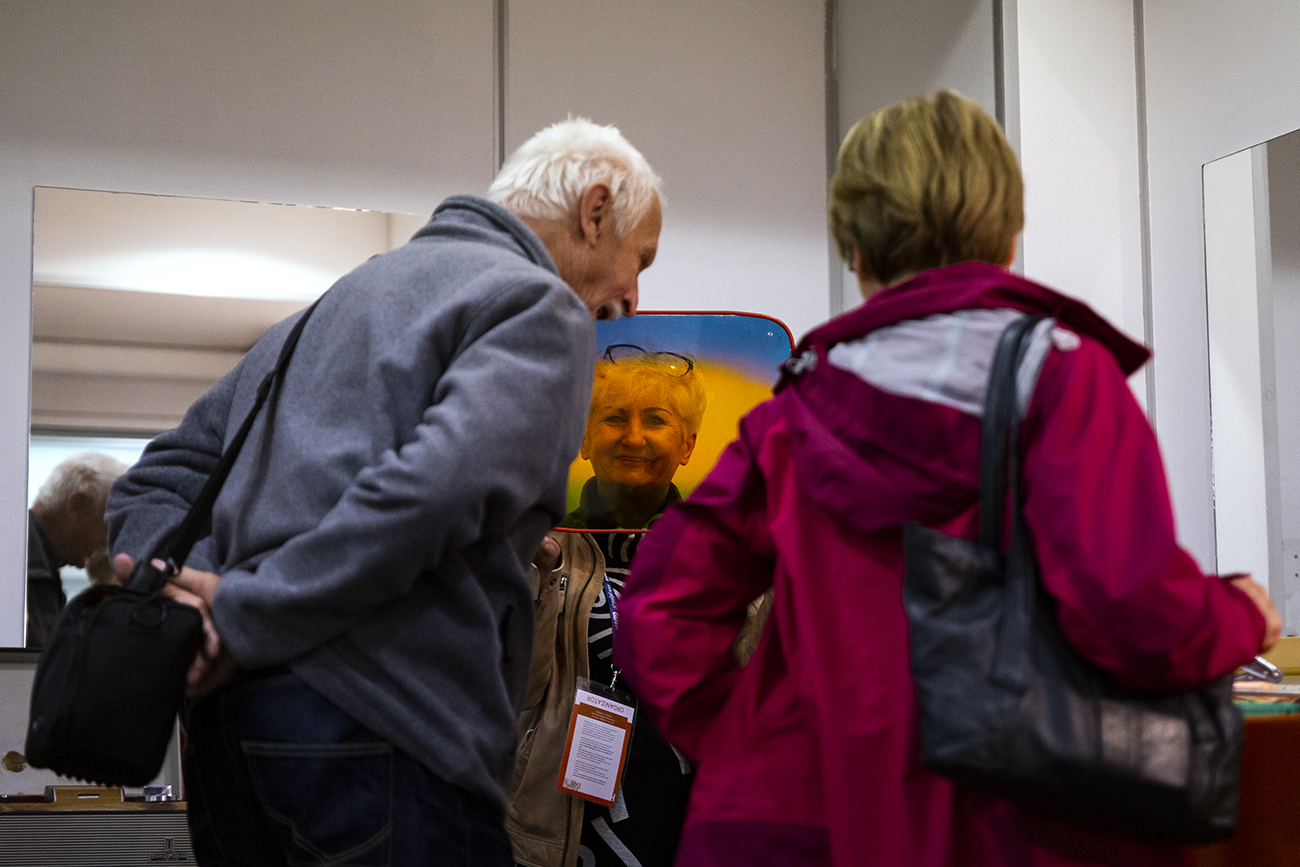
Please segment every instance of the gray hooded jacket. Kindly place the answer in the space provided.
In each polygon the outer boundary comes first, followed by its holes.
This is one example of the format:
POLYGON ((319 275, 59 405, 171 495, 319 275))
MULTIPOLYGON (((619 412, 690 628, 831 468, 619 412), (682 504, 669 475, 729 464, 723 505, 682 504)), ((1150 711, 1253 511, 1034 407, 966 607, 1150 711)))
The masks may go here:
MULTIPOLYGON (((329 289, 304 329, 282 384, 263 408, 214 507, 211 534, 196 545, 186 565, 222 574, 212 614, 233 657, 246 669, 285 664, 309 685, 444 779, 502 805, 511 773, 516 720, 528 679, 533 603, 524 568, 546 531, 564 516, 567 471, 580 443, 590 395, 595 325, 583 303, 560 278, 541 240, 511 213, 482 199, 458 195, 445 201, 407 245, 361 264, 329 289)), ((192 406, 179 427, 158 437, 113 489, 108 510, 112 551, 144 558, 177 525, 246 415, 294 320, 272 327, 235 368, 192 406)))

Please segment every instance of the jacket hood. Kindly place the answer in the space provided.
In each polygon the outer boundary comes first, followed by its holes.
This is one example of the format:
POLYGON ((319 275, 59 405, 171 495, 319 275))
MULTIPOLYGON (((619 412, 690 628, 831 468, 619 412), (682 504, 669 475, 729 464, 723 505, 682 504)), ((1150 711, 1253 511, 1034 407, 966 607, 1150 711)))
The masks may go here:
POLYGON ((1104 345, 1115 357, 1125 376, 1131 376, 1152 356, 1148 349, 1122 333, 1084 303, 997 266, 981 262, 966 262, 921 272, 908 281, 876 293, 865 304, 814 329, 801 340, 795 354, 816 345, 830 346, 845 340, 862 336, 879 327, 929 315, 971 309, 1009 308, 1048 315, 1077 333, 1091 337, 1104 345))
POLYGON ((888 325, 961 311, 1008 309, 1050 316, 1069 330, 1097 341, 1112 354, 1127 377, 1141 367, 1151 353, 1111 325, 1087 305, 996 266, 971 262, 926 271, 899 285, 879 292, 860 307, 807 333, 783 371, 776 402, 786 423, 803 489, 822 506, 860 531, 869 532, 915 520, 936 526, 966 511, 977 501, 980 417, 966 410, 877 388, 855 373, 830 363, 827 355, 836 344, 856 340, 888 325))

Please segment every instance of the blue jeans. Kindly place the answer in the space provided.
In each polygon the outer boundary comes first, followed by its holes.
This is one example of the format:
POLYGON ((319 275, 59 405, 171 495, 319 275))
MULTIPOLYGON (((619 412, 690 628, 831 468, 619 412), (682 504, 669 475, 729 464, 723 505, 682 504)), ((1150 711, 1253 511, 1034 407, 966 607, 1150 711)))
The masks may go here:
POLYGON ((402 867, 406 865, 462 865, 466 867, 494 867, 513 863, 500 811, 489 801, 449 784, 344 713, 285 669, 244 676, 230 687, 191 706, 187 717, 186 792, 193 849, 199 864, 214 867, 260 867, 264 865, 354 865, 364 867, 402 867))

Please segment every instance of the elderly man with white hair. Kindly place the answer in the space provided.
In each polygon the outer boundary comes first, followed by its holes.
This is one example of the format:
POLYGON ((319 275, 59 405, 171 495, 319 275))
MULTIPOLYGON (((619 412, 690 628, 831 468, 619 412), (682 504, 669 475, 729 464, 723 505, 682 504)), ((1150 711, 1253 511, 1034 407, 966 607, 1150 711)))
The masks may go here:
MULTIPOLYGON (((192 838, 200 863, 510 864, 502 819, 515 741, 515 721, 529 676, 533 595, 524 569, 544 535, 564 515, 567 470, 582 437, 591 387, 595 319, 634 314, 640 273, 655 258, 661 222, 659 181, 644 158, 614 128, 572 119, 541 131, 509 159, 485 197, 453 196, 407 244, 361 265, 328 290, 303 330, 282 382, 258 419, 213 509, 210 534, 196 545, 169 592, 203 611, 207 640, 189 675, 187 792, 192 838)), ((193 405, 179 428, 158 437, 112 491, 107 522, 120 576, 176 527, 251 405, 259 382, 274 364, 295 316, 270 329, 233 371, 193 405)))
MULTIPOLYGON (((110 487, 128 467, 115 458, 98 452, 84 452, 70 457, 58 464, 44 480, 29 512, 27 587, 26 648, 40 649, 66 601, 60 571, 65 564, 87 569, 93 558, 101 557, 107 546, 107 528, 104 515, 110 487)), ((92 573, 92 582, 100 576, 92 573)))

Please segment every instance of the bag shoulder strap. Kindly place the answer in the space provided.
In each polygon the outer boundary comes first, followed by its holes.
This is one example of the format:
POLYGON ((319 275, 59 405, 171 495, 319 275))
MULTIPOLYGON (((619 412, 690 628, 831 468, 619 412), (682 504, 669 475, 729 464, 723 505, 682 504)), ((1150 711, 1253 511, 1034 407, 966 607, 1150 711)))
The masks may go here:
POLYGON ((200 493, 181 522, 148 559, 138 565, 130 583, 136 587, 138 577, 143 585, 136 588, 150 592, 158 591, 170 576, 179 571, 193 546, 207 531, 213 505, 249 433, 257 415, 266 401, 277 378, 282 378, 304 327, 319 303, 319 299, 304 311, 287 335, 275 365, 264 377, 258 388, 254 403, 234 437, 224 451, 200 493), (168 564, 168 571, 151 568, 151 560, 161 560, 168 564), (142 570, 141 565, 150 567, 142 570))
POLYGON ((1011 323, 1004 331, 995 353, 986 400, 981 442, 980 491, 981 544, 996 556, 1001 550, 1003 518, 1009 507, 1012 518, 1010 546, 1002 568, 1003 598, 998 640, 989 675, 995 682, 1017 691, 1026 688, 1033 674, 1028 651, 1035 620, 1038 577, 1037 562, 1021 504, 1019 446, 1018 374, 1034 329, 1044 317, 1027 315, 1011 323))
POLYGON ((981 545, 996 552, 1001 550, 1009 465, 1016 463, 1015 439, 1018 422, 1017 374, 1030 342, 1028 337, 1044 316, 1026 315, 1016 319, 1003 330, 995 350, 987 388, 982 421, 979 476, 979 521, 981 545))

